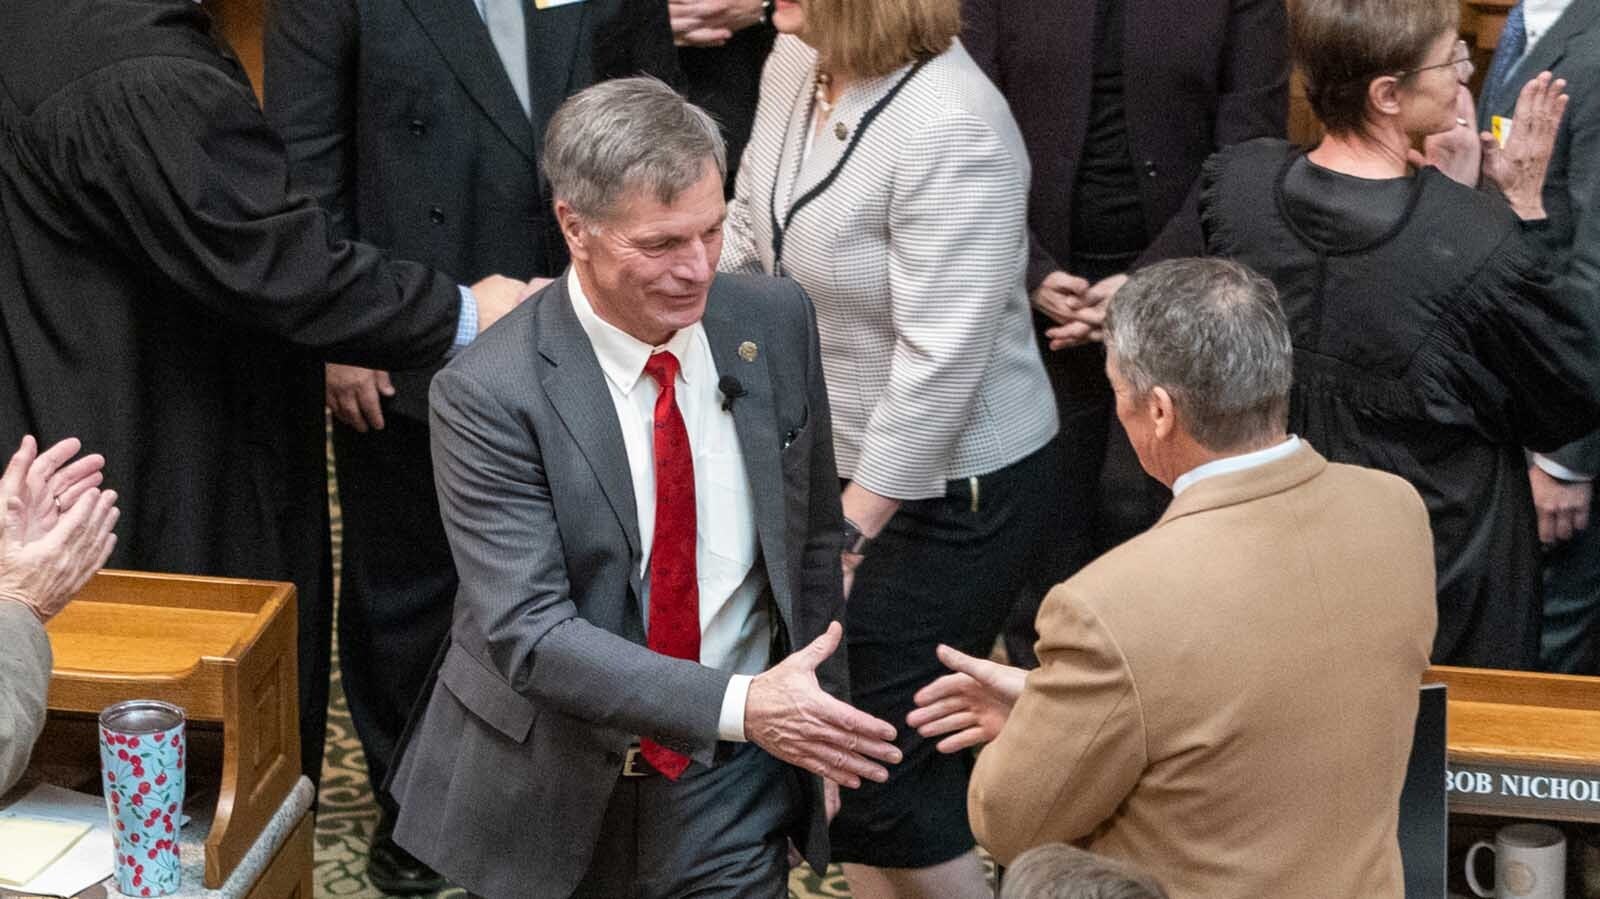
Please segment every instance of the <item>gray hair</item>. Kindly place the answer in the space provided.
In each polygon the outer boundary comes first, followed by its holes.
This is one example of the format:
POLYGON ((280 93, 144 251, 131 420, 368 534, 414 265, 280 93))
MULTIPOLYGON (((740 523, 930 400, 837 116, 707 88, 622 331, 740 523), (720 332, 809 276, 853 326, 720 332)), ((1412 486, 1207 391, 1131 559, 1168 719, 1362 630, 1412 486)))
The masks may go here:
POLYGON ((1021 854, 1004 873, 999 899, 1167 899, 1166 893, 1154 880, 1115 861, 1063 843, 1053 843, 1035 847, 1021 854))
POLYGON ((596 221, 606 221, 618 199, 628 190, 651 190, 662 204, 669 204, 704 177, 707 160, 713 162, 720 176, 726 177, 726 148, 715 119, 658 79, 642 76, 601 82, 568 98, 553 115, 546 131, 540 166, 552 184, 554 198, 566 201, 580 216, 596 221))
POLYGON ((1281 432, 1286 423, 1293 372, 1293 349, 1286 319, 1272 284, 1239 262, 1198 258, 1165 261, 1138 271, 1113 297, 1105 321, 1106 344, 1120 373, 1140 398, 1159 385, 1171 395, 1188 433, 1202 446, 1216 453, 1243 448, 1281 432))

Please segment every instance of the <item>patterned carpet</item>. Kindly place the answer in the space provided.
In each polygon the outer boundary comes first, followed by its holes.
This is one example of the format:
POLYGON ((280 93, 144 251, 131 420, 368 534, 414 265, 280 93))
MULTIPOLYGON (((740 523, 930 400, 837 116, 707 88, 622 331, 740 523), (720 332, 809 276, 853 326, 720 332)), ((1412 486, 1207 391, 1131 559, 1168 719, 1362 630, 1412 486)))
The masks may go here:
MULTIPOLYGON (((335 661, 327 729, 327 740, 316 834, 314 887, 316 897, 342 897, 346 899, 376 899, 384 895, 367 883, 364 873, 367 850, 378 816, 366 770, 364 758, 350 718, 340 676, 335 661)), ((804 867, 791 877, 790 896, 794 899, 850 896, 844 879, 835 866, 824 879, 804 867)), ((330 464, 331 505, 335 574, 339 569, 342 532, 334 475, 330 464)), ((435 899, 463 899, 465 892, 453 889, 436 894, 435 899)))

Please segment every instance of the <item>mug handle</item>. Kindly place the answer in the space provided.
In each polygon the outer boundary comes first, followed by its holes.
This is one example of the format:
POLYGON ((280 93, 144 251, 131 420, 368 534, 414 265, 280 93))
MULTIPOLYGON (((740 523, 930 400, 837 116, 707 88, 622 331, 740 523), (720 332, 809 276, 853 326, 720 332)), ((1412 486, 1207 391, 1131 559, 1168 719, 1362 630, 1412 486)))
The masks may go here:
POLYGON ((1468 851, 1465 861, 1465 875, 1469 886, 1473 893, 1482 899, 1494 899, 1495 893, 1491 890, 1485 890, 1476 877, 1475 861, 1478 850, 1487 849, 1493 852, 1495 848, 1491 842, 1484 840, 1478 840, 1468 851))

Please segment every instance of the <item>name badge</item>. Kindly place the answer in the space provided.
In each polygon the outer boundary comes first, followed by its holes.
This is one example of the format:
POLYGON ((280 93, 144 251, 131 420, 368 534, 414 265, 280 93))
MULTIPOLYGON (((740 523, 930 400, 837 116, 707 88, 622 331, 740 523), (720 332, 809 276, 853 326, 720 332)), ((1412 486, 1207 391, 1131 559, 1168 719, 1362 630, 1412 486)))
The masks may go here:
POLYGON ((544 10, 584 2, 586 0, 535 0, 535 7, 539 10, 544 10))
POLYGON ((1510 138, 1513 122, 1512 118, 1496 115, 1491 118, 1491 133, 1502 148, 1510 138))

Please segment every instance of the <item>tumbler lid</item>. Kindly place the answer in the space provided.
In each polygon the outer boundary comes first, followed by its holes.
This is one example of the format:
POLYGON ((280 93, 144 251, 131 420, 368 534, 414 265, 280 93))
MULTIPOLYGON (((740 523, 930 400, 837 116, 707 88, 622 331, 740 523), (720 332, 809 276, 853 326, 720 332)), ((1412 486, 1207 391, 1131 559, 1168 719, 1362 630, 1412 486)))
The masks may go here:
POLYGON ((135 699, 119 702, 107 707, 99 715, 100 726, 115 733, 132 734, 153 733, 172 729, 184 723, 185 713, 182 708, 164 701, 135 699))

